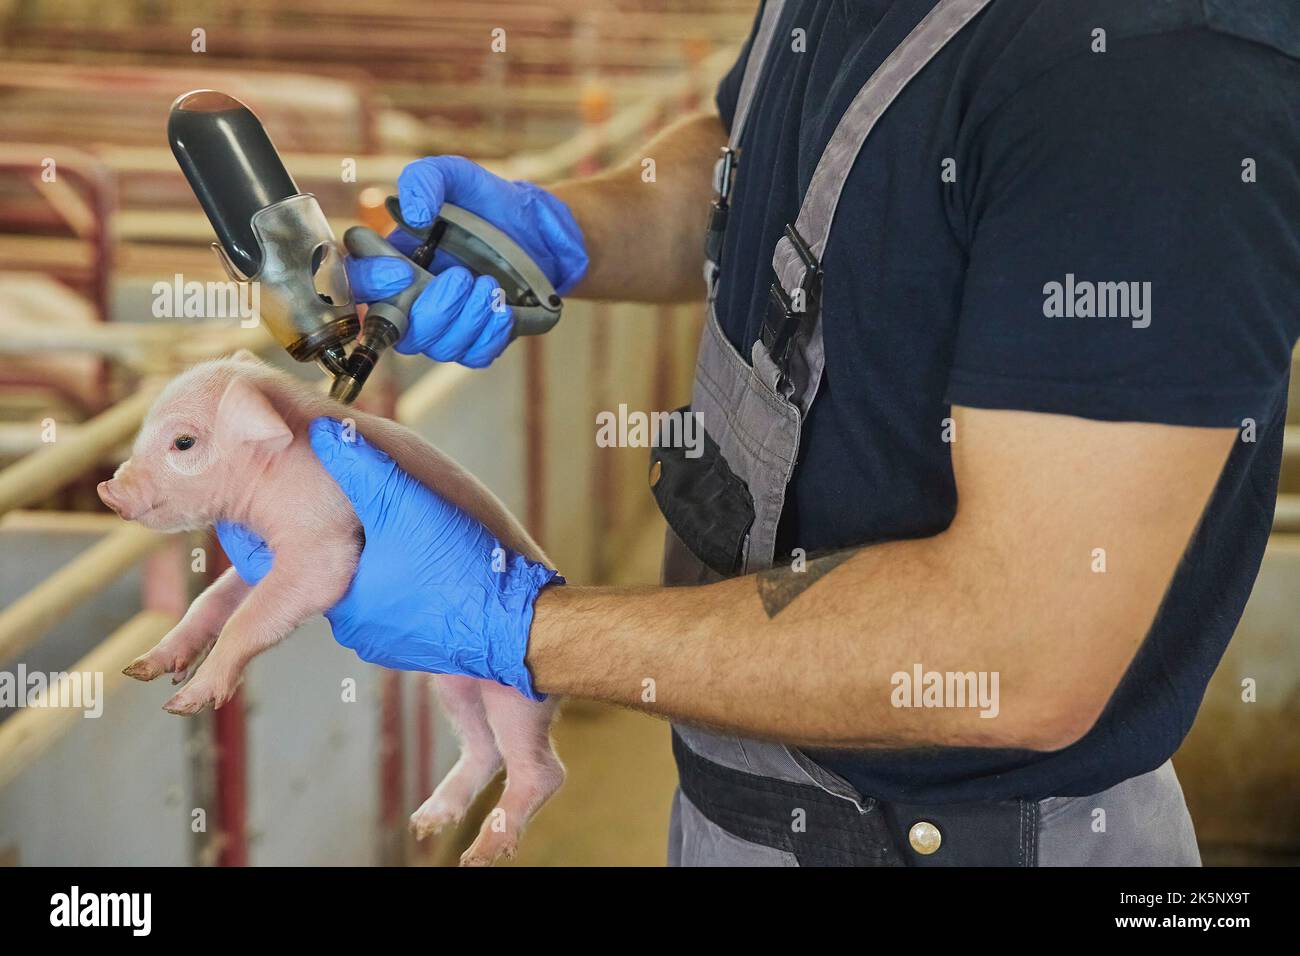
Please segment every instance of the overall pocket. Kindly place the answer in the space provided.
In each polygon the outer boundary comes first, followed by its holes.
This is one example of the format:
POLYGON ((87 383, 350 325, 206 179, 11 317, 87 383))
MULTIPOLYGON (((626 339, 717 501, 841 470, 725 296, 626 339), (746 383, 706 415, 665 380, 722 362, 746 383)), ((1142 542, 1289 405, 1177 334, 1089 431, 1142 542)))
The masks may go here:
MULTIPOLYGON (((656 502, 669 525, 692 554, 717 574, 727 577, 740 573, 744 565, 746 541, 755 516, 753 499, 744 482, 734 474, 721 454, 717 444, 702 430, 703 446, 695 458, 686 453, 695 450, 682 446, 667 446, 657 443, 651 448, 650 483, 656 502)), ((690 414, 689 406, 677 411, 683 418, 690 414)))

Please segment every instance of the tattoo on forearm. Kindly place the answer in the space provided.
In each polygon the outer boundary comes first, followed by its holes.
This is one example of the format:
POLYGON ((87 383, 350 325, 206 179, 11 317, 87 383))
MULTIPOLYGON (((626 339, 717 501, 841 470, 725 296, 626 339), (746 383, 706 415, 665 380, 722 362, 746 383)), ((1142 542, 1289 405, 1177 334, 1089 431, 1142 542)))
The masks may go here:
POLYGON ((793 600, 819 580, 855 554, 854 550, 845 550, 826 555, 808 561, 803 571, 796 571, 785 564, 756 574, 757 589, 767 616, 773 618, 788 606, 793 600))

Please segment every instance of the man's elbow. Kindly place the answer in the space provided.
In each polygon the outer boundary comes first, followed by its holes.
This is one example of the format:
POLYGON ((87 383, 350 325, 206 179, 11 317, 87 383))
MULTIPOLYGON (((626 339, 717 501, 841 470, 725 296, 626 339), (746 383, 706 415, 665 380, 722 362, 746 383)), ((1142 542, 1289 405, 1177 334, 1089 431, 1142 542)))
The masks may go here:
POLYGON ((1118 682, 1102 682, 1089 686, 1086 682, 1062 680, 1035 693, 1011 714, 1003 729, 1004 746, 1043 752, 1059 751, 1075 744, 1090 733, 1108 704, 1118 682))
POLYGON ((1076 653, 1062 653, 1060 642, 1043 642, 1010 673, 1003 673, 1003 691, 1015 688, 1013 693, 1003 693, 1001 746, 1051 753, 1074 745, 1090 733, 1109 704, 1146 633, 1150 622, 1138 619, 1118 620, 1113 617, 1102 622, 1069 629, 1073 633, 1108 633, 1113 636, 1126 635, 1107 644, 1079 642, 1076 653))
POLYGON ((1013 735, 1016 739, 1008 742, 1011 746, 1034 751, 1051 752, 1062 750, 1082 740, 1094 727, 1104 708, 1087 702, 1068 699, 1043 709, 1038 718, 1024 723, 1014 729, 1013 735))

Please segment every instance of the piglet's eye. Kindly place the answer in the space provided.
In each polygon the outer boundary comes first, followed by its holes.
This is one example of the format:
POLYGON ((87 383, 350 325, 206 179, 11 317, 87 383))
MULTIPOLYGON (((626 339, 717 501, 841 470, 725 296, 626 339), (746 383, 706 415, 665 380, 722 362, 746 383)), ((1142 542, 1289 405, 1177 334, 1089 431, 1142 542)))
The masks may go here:
POLYGON ((195 445, 196 441, 194 436, 182 434, 175 437, 173 442, 173 446, 176 450, 183 451, 190 449, 195 445))

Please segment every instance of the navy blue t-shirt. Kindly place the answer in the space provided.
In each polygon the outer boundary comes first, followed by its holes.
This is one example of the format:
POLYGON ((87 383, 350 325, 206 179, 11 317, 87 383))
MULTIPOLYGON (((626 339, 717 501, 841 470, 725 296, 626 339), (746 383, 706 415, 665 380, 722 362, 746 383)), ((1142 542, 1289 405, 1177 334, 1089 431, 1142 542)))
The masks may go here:
MULTIPOLYGON (((1280 462, 1291 354, 1300 329, 1300 9, 1292 0, 996 0, 905 89, 869 138, 845 186, 824 259, 825 381, 807 421, 777 551, 820 551, 941 533, 955 516, 956 490, 943 424, 953 405, 1243 430, 1151 631, 1095 728, 1072 747, 1053 753, 969 748, 814 753, 864 793, 884 799, 960 800, 1090 794, 1163 764, 1184 739, 1250 592, 1270 530, 1280 462), (1150 282, 1146 317, 1130 302, 1131 317, 1045 316, 1051 283, 1150 282)), ((725 241, 718 307, 722 328, 744 355, 758 336, 776 241, 797 210, 818 158, 847 105, 881 61, 933 5, 933 0, 788 0, 740 147, 743 151, 725 241)), ((723 123, 731 123, 746 53, 717 92, 723 123)))

